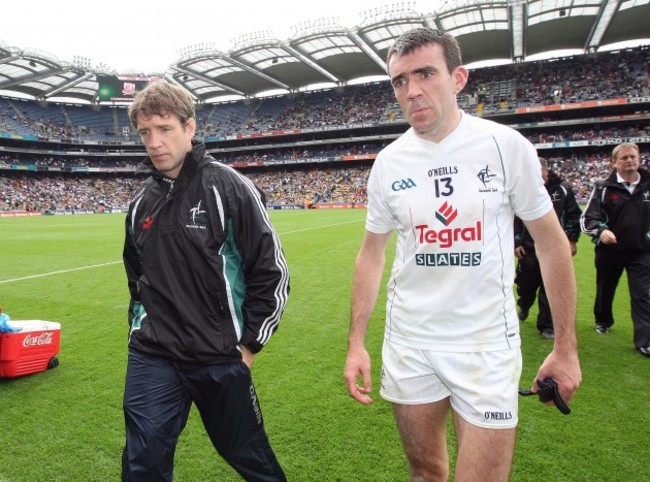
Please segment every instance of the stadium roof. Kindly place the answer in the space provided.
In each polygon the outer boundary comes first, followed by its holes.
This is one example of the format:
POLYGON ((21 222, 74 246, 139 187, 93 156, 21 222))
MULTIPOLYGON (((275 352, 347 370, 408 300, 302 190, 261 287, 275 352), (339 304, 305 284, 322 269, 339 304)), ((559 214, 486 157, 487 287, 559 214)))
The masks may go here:
POLYGON ((401 33, 415 27, 428 26, 449 32, 459 40, 466 64, 492 60, 523 61, 532 55, 564 49, 577 49, 585 52, 596 52, 603 46, 625 41, 648 39, 650 35, 650 0, 447 0, 436 12, 418 13, 408 2, 369 10, 355 27, 343 26, 330 19, 320 19, 297 25, 291 38, 279 40, 264 32, 245 34, 233 41, 233 48, 224 53, 211 44, 201 44, 185 49, 178 60, 163 73, 113 72, 102 66, 92 68, 81 59, 72 63, 62 62, 45 52, 10 47, 0 41, 0 95, 42 101, 99 104, 97 75, 162 76, 168 81, 182 85, 195 96, 198 103, 213 103, 274 93, 297 92, 313 85, 332 86, 346 85, 360 79, 386 75, 384 60, 388 48, 401 33))

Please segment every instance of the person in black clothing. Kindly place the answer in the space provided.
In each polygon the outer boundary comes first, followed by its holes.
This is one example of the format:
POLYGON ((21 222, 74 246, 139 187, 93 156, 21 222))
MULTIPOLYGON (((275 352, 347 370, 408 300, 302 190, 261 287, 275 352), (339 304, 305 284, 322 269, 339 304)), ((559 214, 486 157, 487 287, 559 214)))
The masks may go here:
MULTIPOLYGON (((525 321, 537 295, 539 310, 536 324, 538 330, 546 339, 554 339, 554 330, 550 307, 544 286, 539 261, 536 255, 533 238, 519 218, 515 218, 514 232, 515 236, 515 255, 518 259, 515 282, 518 296, 518 318, 525 321)), ((577 251, 577 243, 581 233, 580 222, 581 210, 578 204, 571 186, 553 171, 549 169, 547 159, 539 158, 545 185, 553 204, 554 209, 567 236, 573 257, 577 251)))
POLYGON ((633 342, 637 351, 646 357, 650 357, 650 172, 640 167, 640 154, 638 145, 631 143, 622 143, 615 147, 612 154, 613 170, 607 179, 596 182, 581 219, 582 230, 594 238, 595 248, 596 281, 597 287, 594 310, 597 333, 607 334, 614 323, 612 307, 616 289, 622 273, 626 270, 631 301, 631 315, 634 328, 633 342))
POLYGON ((193 98, 182 88, 158 81, 137 94, 129 110, 130 120, 139 134, 149 157, 137 169, 149 176, 128 207, 123 255, 130 296, 129 317, 128 360, 123 404, 127 439, 122 458, 122 481, 172 481, 175 447, 194 403, 211 441, 220 455, 247 481, 286 481, 286 477, 269 443, 251 375, 254 355, 264 347, 277 328, 289 294, 289 275, 280 242, 266 212, 264 196, 248 178, 208 156, 203 142, 194 140, 196 126, 193 98))

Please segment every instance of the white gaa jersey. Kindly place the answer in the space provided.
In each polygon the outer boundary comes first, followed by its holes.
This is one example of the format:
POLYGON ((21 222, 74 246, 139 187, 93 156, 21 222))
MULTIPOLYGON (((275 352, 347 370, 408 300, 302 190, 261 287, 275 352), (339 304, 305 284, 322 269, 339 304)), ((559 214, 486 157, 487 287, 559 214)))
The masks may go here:
POLYGON ((533 145, 513 129, 463 113, 459 126, 438 145, 418 137, 412 128, 380 152, 373 166, 368 183, 368 207, 366 230, 375 233, 397 232, 396 253, 388 286, 385 337, 395 343, 410 347, 438 351, 472 352, 520 347, 519 324, 516 314, 513 287, 515 269, 513 219, 515 213, 523 220, 538 219, 553 208, 543 183, 538 157, 533 145))

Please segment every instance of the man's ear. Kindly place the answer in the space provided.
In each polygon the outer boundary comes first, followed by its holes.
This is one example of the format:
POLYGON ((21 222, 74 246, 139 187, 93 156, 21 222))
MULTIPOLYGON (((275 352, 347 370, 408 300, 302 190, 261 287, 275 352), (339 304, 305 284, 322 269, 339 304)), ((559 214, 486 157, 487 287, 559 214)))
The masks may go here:
POLYGON ((468 81, 469 73, 467 69, 463 66, 459 66, 454 70, 453 75, 454 80, 456 89, 455 88, 455 93, 458 94, 463 90, 466 85, 468 81))
POLYGON ((185 128, 190 135, 191 133, 191 137, 194 137, 196 133, 196 122, 194 118, 189 118, 185 124, 185 128))

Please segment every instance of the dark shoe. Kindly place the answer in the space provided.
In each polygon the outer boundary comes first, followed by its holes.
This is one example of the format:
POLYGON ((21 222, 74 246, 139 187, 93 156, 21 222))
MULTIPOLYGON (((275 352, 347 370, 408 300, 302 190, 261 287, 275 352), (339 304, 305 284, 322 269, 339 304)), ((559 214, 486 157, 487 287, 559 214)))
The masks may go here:
POLYGON ((598 333, 602 334, 606 334, 609 332, 610 328, 602 325, 596 325, 595 331, 598 333))
POLYGON ((641 347, 637 347, 637 352, 638 350, 640 354, 646 357, 650 357, 650 346, 643 347, 643 346, 641 347))
POLYGON ((526 320, 529 314, 529 310, 527 309, 520 309, 517 314, 519 320, 523 321, 526 320))
POLYGON ((545 329, 539 333, 546 339, 551 340, 555 338, 554 331, 553 329, 545 329))

